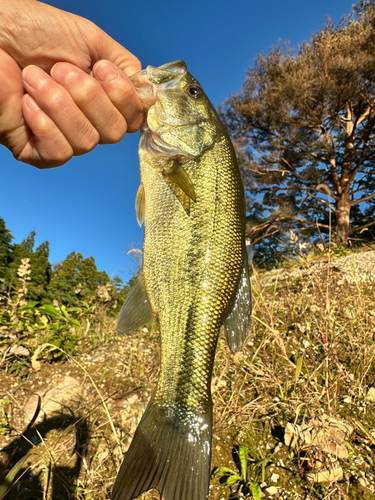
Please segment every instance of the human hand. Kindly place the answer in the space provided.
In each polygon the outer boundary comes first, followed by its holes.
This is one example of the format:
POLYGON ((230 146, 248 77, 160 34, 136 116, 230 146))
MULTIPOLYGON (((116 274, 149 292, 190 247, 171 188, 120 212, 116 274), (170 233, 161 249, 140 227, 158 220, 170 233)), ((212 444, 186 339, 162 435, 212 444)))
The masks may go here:
POLYGON ((16 159, 40 168, 56 167, 65 163, 74 155, 80 155, 91 151, 97 144, 116 143, 128 132, 135 132, 143 123, 143 108, 132 83, 127 77, 141 69, 141 65, 137 58, 88 20, 33 0, 1 0, 0 13, 0 142, 9 148, 16 159))

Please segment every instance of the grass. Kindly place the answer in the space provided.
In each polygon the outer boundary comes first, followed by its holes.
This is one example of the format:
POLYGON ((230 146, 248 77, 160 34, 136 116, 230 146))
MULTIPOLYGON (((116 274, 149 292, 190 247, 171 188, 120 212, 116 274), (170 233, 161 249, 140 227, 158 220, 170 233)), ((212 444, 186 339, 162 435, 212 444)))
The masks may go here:
MULTIPOLYGON (((252 277, 253 297, 253 323, 244 349, 232 356, 222 335, 219 340, 212 383, 214 405, 214 423, 212 469, 224 467, 233 471, 241 480, 228 480, 229 473, 215 474, 210 491, 211 500, 258 497, 261 490, 265 498, 348 500, 369 500, 375 496, 375 403, 368 390, 375 385, 375 284, 355 277, 348 282, 337 268, 334 253, 323 258, 307 259, 270 274, 255 270, 252 277), (327 451, 333 439, 329 433, 334 421, 350 426, 352 431, 339 441, 336 434, 335 446, 347 449, 341 455, 327 451), (296 438, 293 445, 286 446, 284 433, 288 423, 309 434, 312 444, 296 438), (338 472, 339 481, 313 481, 321 473, 332 479, 332 471, 338 472)), ((17 443, 21 448, 10 461, 7 470, 24 454, 31 452, 22 470, 21 485, 31 480, 34 498, 49 499, 99 500, 108 498, 117 470, 157 379, 159 342, 157 332, 144 330, 123 338, 113 337, 114 321, 110 318, 80 330, 78 344, 73 355, 67 354, 66 361, 42 366, 40 372, 31 371, 25 379, 13 374, 10 379, 27 388, 55 367, 82 381, 83 395, 60 412, 55 422, 33 425, 17 443)), ((9 387, 6 404, 0 407, 5 444, 13 443, 22 432, 18 404, 9 387)), ((8 499, 31 498, 24 488, 15 489, 8 499)), ((150 492, 142 496, 143 500, 158 498, 157 494, 150 492)))

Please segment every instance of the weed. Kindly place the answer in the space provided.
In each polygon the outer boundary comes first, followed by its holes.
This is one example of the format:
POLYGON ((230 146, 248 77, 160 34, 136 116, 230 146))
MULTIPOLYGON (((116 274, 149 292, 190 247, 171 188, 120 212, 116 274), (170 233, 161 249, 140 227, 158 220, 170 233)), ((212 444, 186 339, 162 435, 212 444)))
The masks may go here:
POLYGON ((262 471, 263 483, 264 479, 264 469, 269 459, 264 459, 258 460, 258 456, 252 457, 249 453, 249 449, 246 444, 242 444, 234 451, 238 458, 239 474, 235 471, 227 467, 219 467, 214 469, 212 476, 214 477, 221 477, 227 486, 235 485, 234 489, 232 488, 231 498, 235 499, 250 493, 255 500, 261 500, 262 494, 258 479, 252 479, 253 475, 248 475, 248 467, 250 462, 254 473, 259 466, 262 471))

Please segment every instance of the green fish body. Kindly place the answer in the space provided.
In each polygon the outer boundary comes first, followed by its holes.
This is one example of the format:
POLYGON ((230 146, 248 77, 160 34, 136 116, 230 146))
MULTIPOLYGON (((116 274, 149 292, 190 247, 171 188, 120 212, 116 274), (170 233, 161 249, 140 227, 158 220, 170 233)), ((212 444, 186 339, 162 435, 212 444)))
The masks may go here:
POLYGON ((157 488, 164 500, 206 500, 209 490, 212 423, 211 377, 218 334, 223 323, 230 348, 235 351, 241 346, 249 330, 251 303, 244 230, 245 216, 243 187, 232 144, 215 110, 197 81, 187 72, 185 63, 178 61, 156 68, 150 67, 134 77, 133 81, 147 111, 147 120, 142 130, 139 149, 141 182, 136 201, 137 220, 144 225, 143 267, 121 311, 117 329, 121 333, 128 333, 155 317, 159 323, 161 338, 161 369, 156 389, 135 434, 115 482, 112 500, 131 500, 150 488, 157 488))

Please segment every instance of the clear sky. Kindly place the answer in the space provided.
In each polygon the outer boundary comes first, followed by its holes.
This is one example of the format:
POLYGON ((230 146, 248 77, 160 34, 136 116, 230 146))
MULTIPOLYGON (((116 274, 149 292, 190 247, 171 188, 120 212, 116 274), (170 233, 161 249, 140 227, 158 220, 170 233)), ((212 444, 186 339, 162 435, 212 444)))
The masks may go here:
MULTIPOLYGON (((327 15, 336 23, 342 15, 350 12, 352 0, 125 0, 51 0, 46 2, 54 6, 90 19, 137 56, 145 67, 150 64, 155 66, 178 59, 184 59, 190 72, 198 79, 215 106, 241 88, 246 71, 259 51, 266 53, 271 46, 288 39, 295 48, 324 24, 327 15)), ((99 270, 105 270, 110 275, 118 274, 126 281, 130 278, 129 269, 132 264, 126 254, 132 244, 141 249, 143 232, 138 226, 135 218, 134 201, 139 182, 139 171, 137 154, 138 134, 127 135, 120 144, 100 146, 87 155, 73 159, 67 164, 56 169, 40 171, 30 166, 16 162, 6 147, 0 146, 0 171, 1 187, 0 214, 18 242, 25 238, 31 230, 36 230, 36 245, 47 239, 50 243, 50 262, 54 263, 65 258, 72 251, 81 252, 85 257, 94 256, 99 270)))

